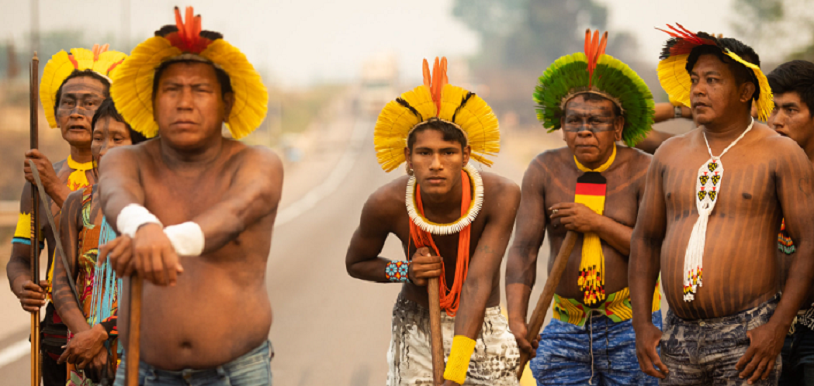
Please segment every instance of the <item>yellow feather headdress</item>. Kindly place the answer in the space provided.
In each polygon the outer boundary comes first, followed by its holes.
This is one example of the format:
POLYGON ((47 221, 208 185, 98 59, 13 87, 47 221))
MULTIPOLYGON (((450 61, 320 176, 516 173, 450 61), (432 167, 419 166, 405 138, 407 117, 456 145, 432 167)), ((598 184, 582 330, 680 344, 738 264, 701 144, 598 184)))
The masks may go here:
POLYGON ((390 172, 406 161, 404 152, 409 134, 417 127, 432 120, 440 120, 451 124, 463 132, 471 149, 471 158, 491 167, 492 163, 486 156, 495 156, 500 150, 500 135, 498 121, 491 109, 482 98, 471 92, 459 87, 448 84, 446 58, 436 58, 431 76, 427 59, 423 61, 424 84, 404 93, 397 99, 388 103, 379 115, 374 131, 374 144, 378 161, 385 172, 390 172))
POLYGON ((774 108, 773 95, 766 76, 761 70, 759 66, 745 60, 721 44, 723 37, 701 32, 693 33, 676 22, 677 28, 667 25, 670 31, 662 30, 671 36, 661 53, 658 65, 658 77, 663 88, 667 93, 671 102, 677 102, 691 108, 690 96, 691 80, 689 72, 686 67, 688 58, 694 48, 705 45, 717 47, 726 55, 744 66, 752 72, 758 88, 755 102, 759 120, 766 121, 774 108))
POLYGON ((133 129, 149 137, 158 134, 158 126, 153 117, 152 90, 155 71, 162 63, 178 60, 189 60, 207 62, 224 71, 229 77, 235 100, 231 111, 226 121, 226 125, 234 138, 239 139, 251 133, 261 124, 267 113, 268 93, 258 73, 243 53, 223 39, 219 33, 201 30, 201 15, 193 16, 193 7, 186 7, 185 21, 182 21, 179 9, 175 7, 176 26, 164 26, 152 37, 135 47, 128 59, 115 74, 111 88, 111 96, 118 110, 133 129))
POLYGON ((53 55, 44 68, 39 92, 46 118, 51 128, 56 128, 57 124, 54 109, 57 102, 56 95, 59 89, 68 77, 76 70, 91 70, 109 81, 112 74, 114 74, 127 55, 116 51, 108 51, 108 43, 102 46, 95 44, 92 50, 81 48, 74 48, 70 50, 70 54, 63 50, 53 55))

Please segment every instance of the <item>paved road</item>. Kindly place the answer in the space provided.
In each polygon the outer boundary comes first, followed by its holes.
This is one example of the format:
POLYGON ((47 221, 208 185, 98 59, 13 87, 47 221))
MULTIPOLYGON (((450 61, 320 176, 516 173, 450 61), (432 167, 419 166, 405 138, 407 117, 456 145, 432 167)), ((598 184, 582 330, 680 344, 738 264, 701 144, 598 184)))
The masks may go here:
MULTIPOLYGON (((365 200, 376 188, 399 176, 399 171, 387 175, 377 165, 372 147, 372 120, 354 119, 350 123, 359 140, 349 139, 344 155, 331 162, 333 170, 329 172, 315 172, 306 168, 295 169, 286 176, 286 181, 305 180, 303 173, 313 174, 311 186, 306 189, 299 183, 284 186, 285 221, 275 228, 268 268, 267 284, 274 315, 270 337, 276 352, 272 365, 275 385, 384 385, 387 368, 386 355, 389 341, 391 309, 399 289, 399 285, 369 283, 350 278, 345 271, 344 258, 349 240, 358 223, 359 215, 365 200)), ((29 371, 29 357, 25 355, 0 369, 0 386, 26 384, 29 371)), ((504 155, 491 170, 520 182, 523 167, 515 165, 504 155)), ((0 339, 0 352, 27 337, 27 327, 0 339)), ((393 237, 386 245, 383 255, 403 259, 398 243, 393 237)), ((546 276, 541 263, 538 272, 539 283, 543 283, 546 276)), ((538 285, 533 298, 538 295, 542 285, 538 285)), ((2 312, 19 312, 5 308, 2 312)))

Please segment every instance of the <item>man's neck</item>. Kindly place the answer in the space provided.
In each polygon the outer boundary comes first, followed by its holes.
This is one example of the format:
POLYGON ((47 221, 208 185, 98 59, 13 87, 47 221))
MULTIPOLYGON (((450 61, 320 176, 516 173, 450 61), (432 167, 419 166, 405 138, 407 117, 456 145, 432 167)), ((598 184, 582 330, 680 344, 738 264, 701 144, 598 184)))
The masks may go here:
POLYGON ((221 136, 208 141, 204 146, 199 148, 190 150, 184 150, 173 148, 168 142, 158 138, 161 156, 165 164, 171 168, 185 168, 190 167, 194 168, 209 165, 219 157, 224 147, 224 140, 221 136))
POLYGON ((710 144, 715 141, 720 141, 731 142, 741 135, 749 126, 752 121, 752 118, 748 112, 741 114, 736 114, 737 118, 725 121, 720 123, 716 122, 711 122, 703 125, 703 130, 710 144))
POLYGON ((441 215, 451 212, 449 211, 459 210, 461 206, 462 196, 462 180, 459 178, 455 184, 449 192, 443 195, 437 195, 421 193, 422 202, 425 213, 432 213, 441 215))
POLYGON ((78 163, 86 163, 92 161, 92 154, 90 148, 82 148, 72 145, 70 147, 70 156, 72 160, 78 163))
POLYGON ((598 168, 605 164, 609 160, 613 153, 613 149, 609 151, 596 161, 594 162, 584 162, 577 157, 577 159, 581 165, 589 169, 593 170, 598 168))

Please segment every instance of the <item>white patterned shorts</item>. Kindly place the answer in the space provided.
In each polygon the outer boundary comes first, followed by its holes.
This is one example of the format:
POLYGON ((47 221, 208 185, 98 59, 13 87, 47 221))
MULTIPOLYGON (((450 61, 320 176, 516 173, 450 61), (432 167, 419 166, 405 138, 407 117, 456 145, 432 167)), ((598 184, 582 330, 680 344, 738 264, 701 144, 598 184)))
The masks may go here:
MULTIPOLYGON (((433 385, 430 340, 429 315, 428 310, 411 301, 403 299, 400 295, 393 310, 391 341, 387 357, 389 366, 387 386, 402 386, 433 385)), ((470 361, 465 385, 517 386, 516 370, 519 360, 519 351, 513 334, 509 331, 507 320, 501 315, 499 307, 486 308, 482 329, 476 341, 476 346, 470 361)), ((441 320, 445 355, 445 359, 449 356, 454 330, 454 319, 443 312, 441 320)))

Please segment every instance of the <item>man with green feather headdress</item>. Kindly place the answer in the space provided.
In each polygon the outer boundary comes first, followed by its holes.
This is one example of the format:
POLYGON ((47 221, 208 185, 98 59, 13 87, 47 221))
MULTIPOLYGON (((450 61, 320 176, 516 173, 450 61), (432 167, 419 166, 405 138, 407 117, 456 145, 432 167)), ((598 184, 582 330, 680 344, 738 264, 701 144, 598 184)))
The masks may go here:
MULTIPOLYGON (((654 108, 652 95, 643 80, 624 63, 604 53, 608 33, 600 40, 598 31, 593 34, 587 30, 585 51, 561 57, 544 72, 534 94, 538 118, 550 132, 561 129, 567 146, 541 153, 532 161, 523 179, 521 205, 516 222, 516 234, 507 262, 506 283, 510 327, 521 349, 534 356, 530 366, 538 385, 585 385, 595 380, 601 384, 656 384, 656 378, 645 375, 637 366, 627 276, 631 234, 637 217, 639 202, 644 193, 645 177, 652 157, 632 147, 652 128, 654 108), (550 256, 556 256, 568 231, 578 232, 578 238, 554 297, 552 321, 534 342, 527 341, 526 312, 535 277, 538 252, 547 231, 550 239, 550 256), (626 146, 616 145, 621 140, 626 146)), ((656 287, 651 319, 656 326, 661 324, 659 293, 656 287)))

